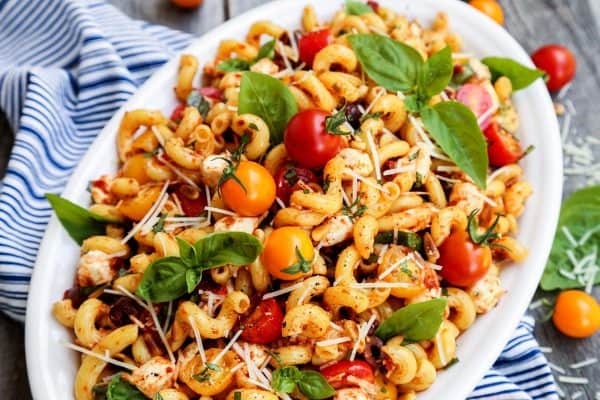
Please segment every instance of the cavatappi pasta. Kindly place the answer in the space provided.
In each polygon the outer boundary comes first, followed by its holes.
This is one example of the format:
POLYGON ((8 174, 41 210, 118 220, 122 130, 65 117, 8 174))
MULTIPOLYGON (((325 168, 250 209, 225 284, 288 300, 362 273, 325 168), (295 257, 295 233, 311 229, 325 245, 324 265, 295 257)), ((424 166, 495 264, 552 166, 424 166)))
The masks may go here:
POLYGON ((150 399, 179 400, 193 399, 262 400, 310 398, 299 384, 289 394, 279 391, 277 371, 285 367, 319 371, 335 390, 334 399, 408 399, 434 384, 437 372, 454 363, 458 336, 473 324, 477 316, 493 309, 503 295, 499 274, 506 261, 523 262, 528 252, 513 236, 518 230, 518 219, 532 190, 516 160, 489 169, 486 188, 482 189, 435 143, 418 114, 408 110, 405 94, 380 87, 364 72, 348 37, 358 33, 382 35, 413 47, 425 61, 448 46, 453 51, 453 82, 429 100, 430 105, 460 99, 469 86, 483 92, 489 103, 487 111, 476 115, 481 129, 492 126, 511 136, 518 129, 518 117, 511 101, 512 83, 505 77, 493 81, 487 66, 462 51, 460 38, 450 30, 447 16, 441 12, 429 28, 381 6, 357 16, 341 10, 329 22, 322 21, 310 5, 301 16, 301 31, 291 32, 267 20, 253 24, 244 40, 223 40, 213 60, 199 60, 192 54, 183 54, 173 96, 182 103, 170 117, 152 109, 126 111, 117 134, 117 148, 121 164, 116 176, 101 176, 90 185, 93 213, 109 220, 104 233, 84 239, 74 285, 52 309, 56 319, 75 334, 72 348, 83 353, 74 388, 76 400, 90 400, 107 395, 115 384, 150 399), (287 142, 275 141, 271 124, 264 116, 239 112, 241 83, 246 70, 275 78, 286 87, 300 112, 317 109, 332 116, 346 110, 336 151, 318 168, 306 168, 288 155, 287 142), (203 252, 203 262, 214 263, 197 277, 189 267, 175 261, 169 273, 184 267, 183 276, 151 274, 164 260, 188 260, 191 245, 231 232, 243 232, 262 253, 251 260, 214 262, 203 252), (399 333, 384 341, 378 335, 381 324, 399 310, 442 297, 446 301, 441 320, 430 338, 413 341, 399 333), (312 68, 302 58, 302 35, 326 32, 327 41, 313 53, 312 68), (188 288, 164 301, 150 301, 162 287, 172 291, 169 280, 183 279, 188 288), (476 250, 475 265, 467 265, 461 254, 476 250), (358 365, 360 372, 353 375, 336 365, 358 365), (153 277, 153 293, 139 287, 153 277), (271 54, 263 46, 273 39, 271 54), (219 67, 224 62, 240 69, 219 67))

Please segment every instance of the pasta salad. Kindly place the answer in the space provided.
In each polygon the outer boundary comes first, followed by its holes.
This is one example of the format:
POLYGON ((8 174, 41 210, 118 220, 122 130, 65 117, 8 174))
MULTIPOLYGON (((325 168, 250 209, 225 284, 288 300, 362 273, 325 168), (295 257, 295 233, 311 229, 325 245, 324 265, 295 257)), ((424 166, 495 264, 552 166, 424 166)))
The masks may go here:
POLYGON ((118 172, 90 182, 91 206, 84 209, 58 196, 47 195, 61 223, 82 248, 74 284, 53 307, 54 318, 74 333, 74 341, 63 345, 82 353, 74 389, 76 400, 108 399, 201 400, 351 399, 410 400, 432 385, 439 371, 456 364, 457 339, 478 317, 494 308, 503 294, 499 272, 509 262, 523 262, 528 252, 514 237, 527 199, 533 192, 518 161, 528 153, 515 136, 520 123, 511 95, 543 75, 501 56, 479 59, 462 51, 460 38, 450 30, 447 16, 441 12, 428 28, 374 2, 348 1, 330 21, 322 22, 311 5, 304 8, 300 30, 289 31, 268 20, 253 23, 245 39, 221 41, 215 58, 202 65, 193 54, 182 54, 174 94, 180 105, 168 116, 157 110, 139 109, 126 112, 117 131, 118 172))

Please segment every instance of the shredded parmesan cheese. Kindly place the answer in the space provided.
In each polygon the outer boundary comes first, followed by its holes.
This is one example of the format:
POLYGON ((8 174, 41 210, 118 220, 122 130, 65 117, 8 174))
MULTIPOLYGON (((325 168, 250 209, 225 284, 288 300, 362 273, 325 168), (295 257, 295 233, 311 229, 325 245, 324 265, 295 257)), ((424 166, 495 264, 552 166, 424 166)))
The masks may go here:
POLYGON ((358 350, 358 347, 361 341, 365 340, 366 337, 368 333, 376 319, 376 315, 374 314, 373 314, 367 323, 363 323, 359 329, 359 333, 358 337, 355 342, 350 356, 350 361, 354 361, 355 358, 358 350))
POLYGON ((175 364, 176 360, 166 338, 164 331, 162 329, 155 311, 151 303, 147 300, 147 306, 158 334, 168 354, 171 363, 175 364))
POLYGON ((211 212, 219 213, 225 215, 236 217, 238 216, 237 214, 229 210, 227 210, 215 207, 210 206, 206 206, 204 209, 208 211, 213 211, 211 212))
POLYGON ((577 369, 589 366, 598 363, 598 359, 595 357, 594 357, 570 365, 570 368, 573 369, 577 369))
POLYGON ((361 176, 353 171, 349 169, 344 169, 344 173, 353 177, 354 177, 360 181, 374 188, 387 194, 389 194, 389 191, 382 186, 378 184, 376 184, 361 176))
POLYGON ((147 222, 162 210, 162 208, 168 199, 168 195, 166 193, 170 182, 166 181, 157 199, 153 205, 146 214, 131 230, 121 241, 121 243, 125 244, 139 231, 144 227, 147 222))
POLYGON ((192 317, 190 316, 188 317, 190 326, 191 327, 194 334, 194 336, 198 346, 198 351, 199 353, 203 363, 205 364, 207 361, 205 353, 201 336, 195 323, 192 317))
POLYGON ((200 190, 199 186, 193 181, 185 174, 174 165, 165 159, 164 158, 162 153, 159 153, 157 156, 158 159, 170 169, 180 178, 185 182, 191 186, 198 190, 200 190))
POLYGON ((326 340, 316 342, 316 346, 323 347, 324 347, 341 344, 344 343, 351 341, 351 337, 340 337, 342 338, 337 338, 326 340))
POLYGON ((62 344, 66 347, 98 359, 113 365, 132 371, 138 368, 134 365, 120 361, 110 357, 107 349, 104 355, 92 351, 88 349, 69 342, 63 341, 62 344))
POLYGON ((264 300, 271 298, 277 297, 291 292, 296 289, 301 287, 304 283, 305 282, 299 282, 295 284, 272 292, 267 293, 261 298, 264 300))
POLYGON ((243 332, 244 331, 240 329, 232 338, 230 341, 222 350, 212 361, 212 363, 218 363, 221 359, 229 350, 235 343, 243 332))
POLYGON ((562 375, 558 377, 558 380, 563 383, 572 384, 588 385, 589 381, 586 377, 581 377, 567 376, 562 375))

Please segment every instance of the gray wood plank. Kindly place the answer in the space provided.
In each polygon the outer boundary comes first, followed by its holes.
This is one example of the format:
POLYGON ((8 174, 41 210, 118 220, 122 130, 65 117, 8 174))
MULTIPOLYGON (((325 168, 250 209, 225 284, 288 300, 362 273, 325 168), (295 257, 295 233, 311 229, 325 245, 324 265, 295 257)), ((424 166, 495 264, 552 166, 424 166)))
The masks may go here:
MULTIPOLYGON (((555 0, 501 0, 506 16, 507 30, 530 52, 547 43, 557 43, 567 46, 575 53, 578 63, 577 75, 567 96, 574 104, 577 110, 577 115, 573 120, 571 135, 578 138, 589 134, 600 138, 600 114, 598 110, 600 87, 600 76, 599 65, 600 43, 598 39, 600 31, 600 2, 593 0, 588 1, 580 0, 567 1, 555 0)), ((552 347, 554 351, 546 356, 553 363, 564 367, 590 357, 600 355, 600 338, 598 334, 591 338, 580 340, 569 339, 556 330, 551 321, 541 321, 549 309, 541 308, 532 313, 538 318, 534 334, 542 346, 552 347)), ((591 381, 588 386, 559 384, 568 395, 581 390, 586 392, 582 399, 594 399, 596 392, 600 391, 600 365, 596 365, 578 370, 567 370, 567 375, 586 377, 591 381)), ((564 194, 585 186, 584 178, 570 177, 564 181, 564 194)), ((546 298, 554 300, 556 293, 547 294, 538 289, 535 299, 546 298)), ((595 287, 594 294, 597 300, 600 296, 600 287, 595 287)), ((600 154, 596 153, 597 159, 600 154)))
POLYGON ((226 0, 228 3, 229 18, 236 16, 250 9, 265 3, 269 2, 269 0, 226 0))
POLYGON ((198 35, 207 31, 222 23, 225 19, 226 2, 223 0, 205 0, 201 7, 194 9, 182 9, 173 5, 167 0, 107 0, 111 3, 135 19, 142 19, 153 23, 165 25, 172 28, 198 35))

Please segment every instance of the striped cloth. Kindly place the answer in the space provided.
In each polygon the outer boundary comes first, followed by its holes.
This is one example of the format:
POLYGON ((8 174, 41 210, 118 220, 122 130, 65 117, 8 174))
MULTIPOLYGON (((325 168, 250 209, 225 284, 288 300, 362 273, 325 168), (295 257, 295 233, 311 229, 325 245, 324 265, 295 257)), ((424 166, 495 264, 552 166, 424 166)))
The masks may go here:
MULTIPOLYGON (((0 194, 0 310, 17 320, 23 320, 30 275, 51 210, 43 195, 48 192, 60 193, 76 165, 98 133, 111 116, 149 75, 190 42, 189 35, 139 21, 133 21, 103 1, 49 0, 0 0, 0 105, 16 135, 14 147, 0 194)), ((525 317, 500 357, 469 399, 557 399, 556 387, 546 361, 532 335, 533 319, 525 317)))

